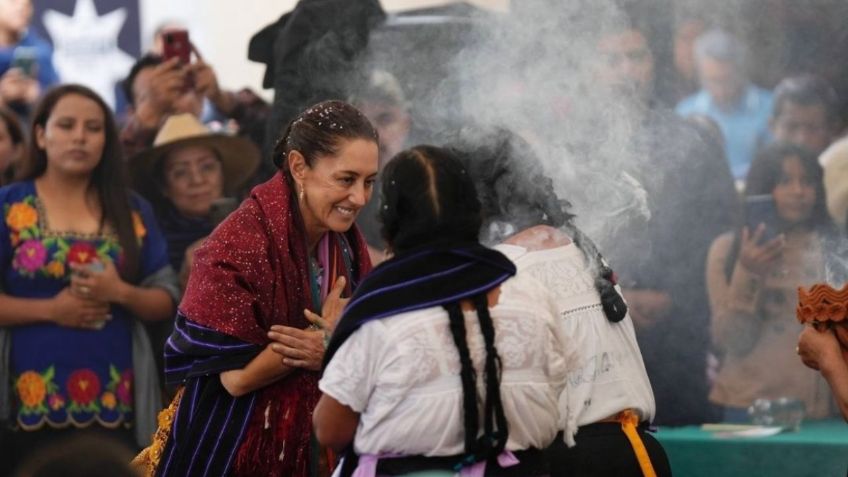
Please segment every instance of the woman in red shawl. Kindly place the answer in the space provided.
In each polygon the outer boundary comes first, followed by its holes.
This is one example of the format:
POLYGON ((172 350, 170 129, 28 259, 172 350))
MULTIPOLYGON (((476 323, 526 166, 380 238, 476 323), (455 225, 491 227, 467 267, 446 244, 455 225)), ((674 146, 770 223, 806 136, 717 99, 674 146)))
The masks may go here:
POLYGON ((290 124, 274 151, 274 160, 280 171, 271 180, 255 188, 248 199, 211 234, 198 253, 176 320, 175 330, 165 347, 166 379, 186 385, 155 475, 166 476, 247 475, 303 477, 329 474, 329 460, 311 437, 311 416, 320 394, 317 385, 324 348, 325 332, 310 324, 305 314, 321 314, 322 304, 338 306, 338 295, 344 290, 346 297, 371 267, 365 243, 354 224, 357 214, 369 199, 378 167, 377 133, 365 117, 353 107, 340 101, 325 101, 304 111, 290 124))

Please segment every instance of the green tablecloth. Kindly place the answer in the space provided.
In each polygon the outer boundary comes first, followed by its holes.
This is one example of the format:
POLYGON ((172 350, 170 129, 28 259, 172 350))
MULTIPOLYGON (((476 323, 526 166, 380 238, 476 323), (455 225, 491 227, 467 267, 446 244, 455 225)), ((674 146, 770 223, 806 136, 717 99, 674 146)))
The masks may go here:
POLYGON ((848 424, 842 421, 806 421, 799 432, 787 432, 763 438, 718 437, 696 426, 676 428, 661 428, 656 436, 667 452, 675 477, 731 477, 735 476, 792 477, 827 477, 834 476, 845 477, 848 469, 848 424))

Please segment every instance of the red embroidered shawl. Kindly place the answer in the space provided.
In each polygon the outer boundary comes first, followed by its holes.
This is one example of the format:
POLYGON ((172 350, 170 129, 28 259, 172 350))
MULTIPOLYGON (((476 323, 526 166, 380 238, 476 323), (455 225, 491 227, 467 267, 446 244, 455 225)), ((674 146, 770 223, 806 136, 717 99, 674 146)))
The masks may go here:
MULTIPOLYGON (((180 310, 190 320, 247 342, 265 346, 269 341, 265 333, 274 323, 303 329, 310 325, 302 313, 305 308, 313 309, 309 280, 308 257, 302 223, 290 190, 282 174, 278 173, 270 180, 254 188, 250 197, 213 232, 197 252, 193 269, 180 310)), ((253 413, 232 470, 235 475, 308 476, 310 467, 310 444, 312 413, 320 395, 318 388, 319 373, 300 370, 259 391, 253 413)), ((363 237, 355 227, 345 234, 351 247, 355 277, 348 277, 348 283, 360 281, 372 268, 363 237)), ((339 269, 330 275, 347 274, 343 260, 332 260, 339 269)), ((340 240, 331 240, 331 255, 339 256, 340 240)))

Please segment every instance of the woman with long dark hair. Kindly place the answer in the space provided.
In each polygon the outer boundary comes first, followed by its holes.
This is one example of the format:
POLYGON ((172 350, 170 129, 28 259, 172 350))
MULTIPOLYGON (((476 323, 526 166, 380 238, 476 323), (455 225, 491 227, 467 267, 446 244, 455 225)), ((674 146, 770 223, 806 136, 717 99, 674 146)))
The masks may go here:
POLYGON ((633 323, 616 283, 615 275, 593 242, 575 225, 569 202, 559 198, 539 158, 528 143, 514 133, 502 129, 482 130, 468 128, 458 134, 454 146, 463 151, 483 204, 483 224, 481 232, 485 243, 492 244, 515 263, 518 271, 516 277, 505 284, 501 297, 503 305, 520 301, 522 296, 535 288, 544 298, 569 344, 568 378, 559 403, 561 433, 549 449, 552 476, 591 475, 614 476, 670 475, 669 463, 661 445, 646 431, 655 414, 655 401, 636 338, 633 323))
POLYGON ((720 236, 713 242, 707 260, 707 280, 712 316, 712 339, 720 355, 721 367, 710 394, 710 400, 724 407, 724 419, 731 422, 748 420, 747 409, 757 398, 791 397, 803 401, 809 416, 819 418, 832 414, 831 402, 826 382, 815 373, 811 373, 798 360, 794 352, 798 333, 795 311, 798 286, 809 286, 841 273, 836 267, 838 260, 828 260, 830 254, 839 253, 838 233, 832 224, 826 209, 821 168, 815 156, 806 150, 792 145, 774 144, 762 151, 752 164, 747 177, 745 194, 750 198, 759 196, 769 207, 761 214, 759 206, 749 206, 747 210, 746 226, 720 236))
POLYGON ((0 107, 0 185, 7 185, 13 181, 21 162, 25 156, 26 144, 26 138, 22 127, 15 113, 4 107, 0 107))
POLYGON ((112 114, 101 98, 88 88, 77 85, 64 85, 48 91, 34 112, 29 151, 21 173, 22 181, 0 189, 5 218, 0 227, 0 265, 3 274, 0 298, 0 365, 11 374, 13 389, 8 393, 7 373, 0 388, 0 411, 14 429, 7 459, 16 460, 67 433, 104 431, 133 448, 148 441, 159 405, 159 389, 150 345, 140 321, 164 320, 173 316, 176 294, 176 276, 168 263, 166 247, 147 202, 129 192, 123 169, 124 163, 112 114))
POLYGON ((565 379, 565 346, 557 330, 555 317, 546 311, 541 298, 530 289, 522 302, 491 309, 497 304, 501 284, 515 274, 515 266, 500 253, 481 246, 477 239, 481 223, 481 207, 470 176, 453 152, 435 147, 419 146, 399 153, 383 170, 381 211, 382 233, 394 257, 377 267, 353 296, 331 339, 320 386, 324 394, 315 412, 314 421, 318 440, 337 449, 348 448, 339 475, 348 476, 356 469, 357 475, 403 475, 432 470, 440 475, 541 476, 549 472, 544 450, 557 435, 557 400, 565 379))
POLYGON ((198 250, 173 333, 165 347, 166 378, 170 383, 185 385, 175 413, 165 426, 171 435, 162 435, 148 451, 152 470, 159 476, 203 476, 212 475, 302 477, 328 475, 334 457, 321 450, 312 438, 311 415, 319 396, 318 373, 324 354, 326 330, 314 329, 307 316, 329 325, 315 316, 320 313, 328 320, 342 293, 350 293, 371 267, 364 240, 353 223, 370 196, 378 167, 377 133, 365 116, 347 103, 326 100, 300 113, 286 128, 273 154, 279 171, 272 179, 254 188, 249 197, 213 231, 198 250))

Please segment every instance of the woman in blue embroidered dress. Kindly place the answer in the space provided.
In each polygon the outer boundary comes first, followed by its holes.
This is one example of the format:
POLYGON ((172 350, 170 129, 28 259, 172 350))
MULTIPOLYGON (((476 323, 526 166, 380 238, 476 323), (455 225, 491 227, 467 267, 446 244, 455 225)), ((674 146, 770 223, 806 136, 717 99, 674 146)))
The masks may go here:
POLYGON ((0 225, 0 271, 3 280, 0 307, 0 416, 8 442, 0 451, 0 461, 10 466, 57 437, 75 433, 105 432, 132 447, 145 442, 155 428, 155 413, 160 404, 152 353, 140 322, 163 320, 173 317, 177 279, 169 264, 165 243, 147 203, 129 192, 124 178, 123 161, 113 117, 102 99, 86 87, 67 84, 48 92, 34 114, 29 153, 22 176, 25 180, 0 189, 4 219, 0 225))

